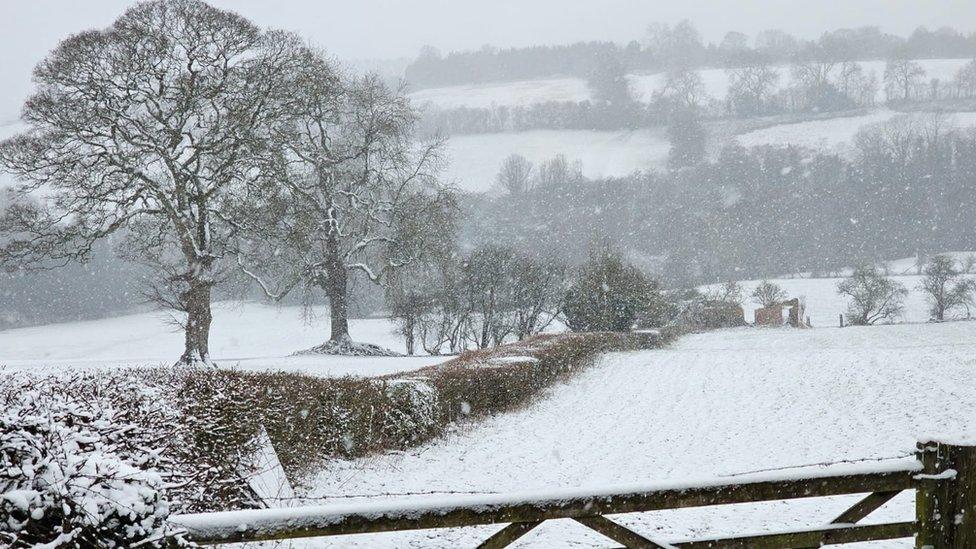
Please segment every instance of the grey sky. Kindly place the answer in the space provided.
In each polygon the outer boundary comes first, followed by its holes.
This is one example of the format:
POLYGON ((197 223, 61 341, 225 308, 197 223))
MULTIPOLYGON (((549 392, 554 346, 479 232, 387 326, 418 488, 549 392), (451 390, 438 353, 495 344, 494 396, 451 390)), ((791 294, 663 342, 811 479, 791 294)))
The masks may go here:
MULTIPOLYGON (((639 37, 649 22, 674 22, 686 18, 692 20, 708 40, 718 40, 726 30, 738 30, 751 35, 762 29, 779 28, 804 37, 818 36, 823 30, 872 24, 899 34, 906 34, 919 25, 934 27, 951 24, 967 32, 976 28, 976 3, 972 0, 822 0, 816 1, 750 0, 384 0, 212 0, 213 4, 237 10, 261 25, 296 30, 342 58, 378 58, 411 57, 426 43, 445 51, 475 48, 487 43, 500 46, 569 42, 579 40, 606 39, 624 42, 639 37)), ((20 103, 30 90, 30 70, 63 37, 82 29, 107 26, 132 0, 0 0, 0 125, 17 117, 20 103)))

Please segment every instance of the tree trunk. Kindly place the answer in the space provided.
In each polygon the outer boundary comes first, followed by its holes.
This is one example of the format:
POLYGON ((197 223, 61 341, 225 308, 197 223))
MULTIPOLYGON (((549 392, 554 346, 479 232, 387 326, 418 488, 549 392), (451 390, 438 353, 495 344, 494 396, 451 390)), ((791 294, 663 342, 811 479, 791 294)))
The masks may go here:
POLYGON ((328 296, 330 307, 330 342, 338 343, 350 340, 348 324, 348 300, 347 296, 348 276, 345 266, 341 260, 338 241, 334 236, 330 235, 326 242, 326 272, 327 276, 324 289, 328 296))
POLYGON ((184 365, 208 364, 210 360, 209 351, 209 332, 212 321, 211 302, 212 283, 191 279, 189 283, 189 287, 181 296, 187 317, 185 328, 185 350, 177 364, 184 365))
POLYGON ((412 356, 415 354, 415 322, 412 314, 408 314, 405 323, 404 331, 405 339, 405 343, 407 355, 412 356))

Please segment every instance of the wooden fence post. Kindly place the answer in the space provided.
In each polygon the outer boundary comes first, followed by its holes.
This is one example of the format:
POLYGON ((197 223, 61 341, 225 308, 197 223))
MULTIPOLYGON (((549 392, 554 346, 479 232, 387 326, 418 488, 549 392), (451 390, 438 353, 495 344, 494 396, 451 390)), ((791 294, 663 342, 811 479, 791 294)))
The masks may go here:
POLYGON ((918 524, 916 549, 959 549, 976 547, 976 446, 969 446, 928 441, 919 443, 917 455, 923 466, 916 497, 916 520, 918 524))

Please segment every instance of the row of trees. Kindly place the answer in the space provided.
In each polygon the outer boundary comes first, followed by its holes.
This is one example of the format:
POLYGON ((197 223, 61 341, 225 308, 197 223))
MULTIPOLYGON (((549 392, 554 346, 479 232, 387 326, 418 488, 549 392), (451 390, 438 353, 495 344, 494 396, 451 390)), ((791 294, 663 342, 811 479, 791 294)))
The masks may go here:
POLYGON ((414 354, 419 347, 430 354, 457 353, 470 347, 483 348, 499 345, 512 337, 519 340, 542 331, 561 313, 563 301, 565 267, 558 262, 521 254, 510 248, 488 245, 476 249, 465 255, 455 252, 441 254, 397 271, 387 289, 387 298, 392 314, 405 341, 408 354, 414 354))
MULTIPOLYGON (((650 172, 627 177, 590 181, 572 169, 545 181, 514 177, 516 192, 465 198, 465 239, 483 238, 533 252, 557 249, 566 263, 578 262, 587 256, 584 243, 603 236, 628 251, 643 269, 662 273, 665 285, 683 287, 732 279, 753 279, 780 273, 805 272, 826 275, 854 265, 945 250, 966 250, 976 241, 976 133, 952 129, 941 116, 905 116, 864 130, 856 139, 850 157, 789 147, 763 147, 748 149, 731 144, 713 158, 670 173, 650 172)), ((514 161, 523 167, 514 173, 526 173, 525 162, 514 161)))
MULTIPOLYGON (((838 293, 848 298, 847 323, 854 325, 868 325, 897 318, 902 314, 908 290, 903 284, 885 276, 881 270, 872 264, 856 268, 851 276, 838 284, 838 293)), ((966 318, 970 317, 970 307, 976 304, 976 280, 967 276, 965 268, 949 255, 935 255, 924 265, 922 278, 917 289, 925 295, 930 307, 931 319, 942 322, 957 310, 965 310, 966 318)))
MULTIPOLYGON (((893 321, 903 314, 909 290, 905 285, 888 276, 885 269, 875 264, 865 264, 854 269, 850 276, 837 283, 837 293, 848 300, 848 306, 845 317, 848 325, 860 326, 893 321)), ((951 255, 938 254, 923 262, 920 271, 921 276, 916 289, 925 296, 932 320, 942 322, 958 311, 964 312, 967 319, 971 316, 970 306, 976 306, 976 279, 969 276, 976 265, 976 257, 970 256, 963 260, 956 260, 951 255)), ((742 306, 744 302, 744 292, 741 284, 735 281, 729 281, 700 294, 697 299, 715 303, 724 303, 742 306)), ((765 308, 780 304, 788 298, 788 294, 776 283, 763 279, 755 287, 749 297, 759 306, 765 308)))
POLYGON ((35 70, 36 93, 24 105, 23 118, 30 130, 0 144, 0 164, 22 181, 0 221, 0 266, 7 270, 45 269, 89 258, 96 243, 115 234, 123 257, 146 265, 150 298, 184 315, 185 349, 180 363, 208 362, 212 294, 236 273, 244 273, 277 300, 296 288, 321 288, 327 293, 333 310, 329 351, 342 352, 351 345, 346 321, 348 280, 356 272, 376 283, 424 254, 436 227, 454 214, 453 195, 437 181, 439 142, 421 140, 415 132, 417 117, 401 91, 388 88, 375 77, 346 74, 335 61, 288 32, 261 29, 233 12, 218 9, 198 0, 154 0, 131 7, 107 29, 87 31, 66 39, 35 70))
POLYGON ((837 62, 824 57, 795 60, 786 68, 772 64, 768 58, 758 54, 743 59, 740 66, 727 70, 728 88, 724 101, 708 96, 701 74, 694 68, 675 66, 664 72, 662 84, 646 104, 638 101, 629 86, 626 73, 620 64, 608 64, 587 76, 593 99, 579 102, 551 101, 522 106, 459 107, 448 109, 427 108, 422 123, 425 130, 456 134, 513 132, 537 129, 630 129, 671 124, 676 111, 689 111, 700 117, 747 117, 800 112, 832 112, 876 106, 880 96, 895 105, 910 102, 970 99, 976 97, 976 61, 967 62, 951 80, 929 79, 923 66, 916 60, 899 53, 887 61, 882 74, 866 70, 862 63, 851 61, 837 62))
POLYGON ((769 30, 758 33, 751 42, 745 34, 733 31, 726 34, 720 42, 706 44, 695 27, 686 20, 675 25, 651 24, 642 38, 621 46, 610 42, 577 43, 565 46, 540 46, 500 49, 487 46, 477 51, 455 52, 443 55, 433 47, 425 47, 406 71, 406 79, 418 88, 499 81, 510 81, 559 76, 587 77, 601 64, 612 62, 629 71, 657 72, 680 66, 691 68, 715 67, 736 68, 747 65, 759 56, 776 65, 804 59, 821 59, 836 64, 852 61, 894 58, 900 55, 915 59, 938 58, 964 58, 976 56, 976 34, 963 34, 951 28, 931 30, 921 26, 906 38, 882 32, 877 26, 826 32, 818 40, 802 40, 780 30, 769 30))
POLYGON ((665 321, 668 309, 659 285, 634 266, 626 263, 617 251, 604 244, 591 247, 587 258, 578 269, 568 270, 563 263, 495 245, 482 246, 467 254, 449 253, 398 271, 387 289, 388 302, 410 355, 421 349, 430 354, 457 353, 470 348, 487 348, 540 333, 554 322, 562 322, 575 331, 628 331, 638 322, 658 326, 665 321))
POLYGON ((630 129, 659 125, 662 121, 654 117, 654 112, 630 98, 626 103, 605 103, 593 101, 572 102, 568 101, 547 101, 524 106, 494 105, 490 107, 460 107, 448 109, 426 108, 422 120, 422 129, 431 132, 442 132, 449 135, 514 132, 538 129, 569 130, 605 130, 630 129))

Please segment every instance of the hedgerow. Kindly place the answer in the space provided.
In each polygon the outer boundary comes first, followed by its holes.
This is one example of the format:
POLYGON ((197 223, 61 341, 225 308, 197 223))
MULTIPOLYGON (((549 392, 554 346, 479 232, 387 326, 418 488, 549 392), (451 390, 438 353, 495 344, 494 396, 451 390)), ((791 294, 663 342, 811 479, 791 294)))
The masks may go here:
POLYGON ((25 546, 43 542, 56 547, 80 547, 96 537, 104 547, 127 546, 144 539, 147 546, 175 536, 164 528, 168 513, 200 512, 266 506, 249 482, 262 441, 269 439, 291 483, 300 485, 334 459, 349 459, 416 446, 435 438, 459 420, 509 411, 530 402, 535 395, 588 365, 600 352, 645 347, 663 340, 635 334, 581 333, 537 336, 516 344, 466 353, 444 364, 386 378, 323 378, 291 373, 262 373, 196 368, 155 368, 64 374, 47 378, 17 373, 0 374, 0 403, 5 404, 0 423, 0 539, 25 546))

